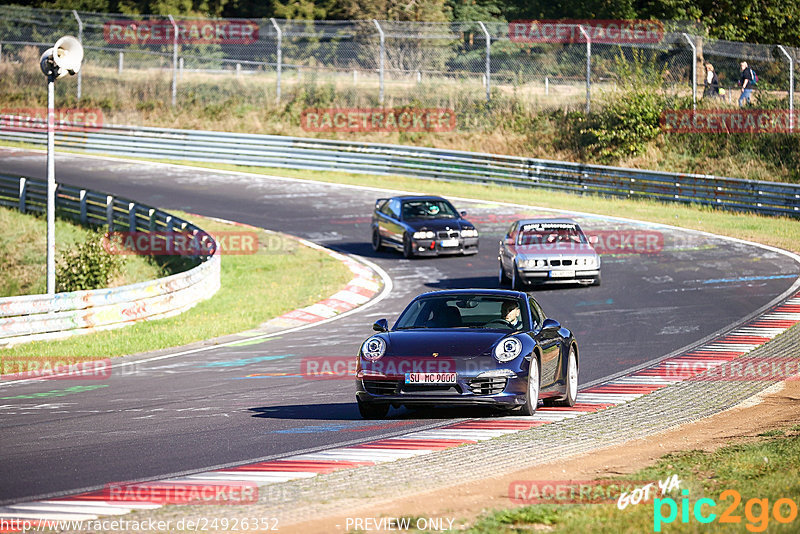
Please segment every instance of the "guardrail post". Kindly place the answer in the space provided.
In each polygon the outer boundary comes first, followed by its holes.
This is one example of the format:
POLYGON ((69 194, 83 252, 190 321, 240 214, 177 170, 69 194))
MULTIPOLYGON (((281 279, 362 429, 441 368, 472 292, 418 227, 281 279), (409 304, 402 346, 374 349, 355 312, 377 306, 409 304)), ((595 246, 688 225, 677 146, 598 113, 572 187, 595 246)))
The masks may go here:
POLYGON ((583 27, 582 25, 579 25, 579 29, 586 40, 586 111, 587 115, 590 111, 591 91, 591 39, 587 31, 583 27))
POLYGON ((380 25, 377 20, 373 19, 373 21, 379 33, 380 42, 379 59, 379 103, 384 104, 384 68, 385 46, 385 35, 380 25))
POLYGON ((123 70, 124 60, 124 53, 120 51, 119 53, 118 64, 118 74, 122 74, 123 70))
POLYGON ((155 231, 156 225, 155 214, 156 216, 156 211, 154 208, 150 208, 148 212, 148 230, 151 234, 155 231))
POLYGON ((479 24, 484 34, 486 41, 486 60, 485 73, 486 81, 485 85, 486 89, 486 99, 488 103, 490 100, 490 74, 491 70, 490 63, 490 57, 491 37, 485 25, 482 21, 479 21, 479 24))
POLYGON ((114 203, 114 197, 111 195, 107 195, 106 200, 106 215, 108 230, 108 232, 114 232, 114 222, 113 218, 114 212, 113 213, 114 203))
POLYGON ((790 115, 789 120, 790 130, 794 131, 794 59, 786 50, 782 45, 778 45, 777 47, 787 59, 789 64, 789 91, 788 95, 789 101, 789 113, 790 115))
POLYGON ((87 190, 81 189, 79 194, 80 208, 80 220, 83 225, 88 224, 87 207, 87 190))
POLYGON ((172 71, 173 69, 171 103, 173 107, 176 105, 177 91, 178 45, 178 27, 172 15, 168 15, 168 17, 173 29, 173 54, 172 71))
POLYGON ((128 208, 129 216, 128 227, 129 225, 129 232, 135 232, 137 229, 137 204, 134 202, 129 202, 128 208))
POLYGON ((276 51, 276 73, 277 77, 276 84, 276 102, 279 102, 281 98, 281 82, 282 60, 282 31, 273 17, 270 20, 275 28, 277 36, 276 51))
POLYGON ((166 226, 166 232, 170 234, 173 230, 174 224, 173 217, 168 215, 165 220, 166 226))
POLYGON ((697 75, 696 71, 697 65, 697 47, 693 41, 687 33, 682 33, 683 36, 688 43, 692 50, 692 90, 693 106, 693 110, 696 110, 697 92, 697 75))
POLYGON ((24 214, 26 211, 26 206, 27 184, 27 179, 23 177, 20 177, 19 182, 19 211, 24 214))

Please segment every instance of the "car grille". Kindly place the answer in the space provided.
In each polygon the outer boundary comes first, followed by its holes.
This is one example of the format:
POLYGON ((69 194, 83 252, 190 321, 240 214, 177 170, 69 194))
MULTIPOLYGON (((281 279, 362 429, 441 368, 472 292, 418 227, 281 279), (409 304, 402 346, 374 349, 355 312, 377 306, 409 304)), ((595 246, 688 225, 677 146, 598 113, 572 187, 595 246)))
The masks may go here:
POLYGON ((396 395, 398 392, 398 382, 395 380, 362 380, 364 388, 368 393, 375 395, 396 395))
POLYGON ((439 231, 436 236, 440 239, 454 238, 458 238, 460 234, 459 233, 458 231, 439 231))
POLYGON ((554 259, 549 261, 550 266, 569 266, 573 265, 573 260, 569 259, 560 260, 558 259, 554 259))
POLYGON ((470 381, 469 385, 472 392, 477 395, 492 395, 502 393, 506 387, 507 381, 507 377, 485 377, 483 378, 475 378, 470 381))
POLYGON ((421 395, 434 395, 449 394, 460 395, 462 392, 461 388, 457 385, 449 384, 443 384, 439 385, 435 384, 402 384, 402 393, 421 395))

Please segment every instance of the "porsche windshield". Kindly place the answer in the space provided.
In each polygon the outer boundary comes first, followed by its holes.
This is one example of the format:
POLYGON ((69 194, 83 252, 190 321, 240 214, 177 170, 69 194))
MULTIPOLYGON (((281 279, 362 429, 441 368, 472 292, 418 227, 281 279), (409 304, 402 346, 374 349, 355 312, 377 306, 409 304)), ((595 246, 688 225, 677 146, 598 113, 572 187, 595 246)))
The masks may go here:
POLYGON ((395 329, 399 330, 423 328, 482 328, 519 331, 526 327, 527 319, 518 299, 505 297, 484 295, 457 295, 455 296, 433 296, 418 299, 409 305, 398 320, 395 329))
POLYGON ((540 224, 528 224, 523 226, 520 230, 517 241, 517 245, 537 245, 559 243, 582 244, 587 243, 587 239, 581 230, 575 224, 551 224, 544 223, 540 224))
POLYGON ((414 200, 404 201, 402 205, 402 220, 436 219, 447 218, 458 218, 458 214, 448 201, 441 199, 430 199, 426 200, 414 200))

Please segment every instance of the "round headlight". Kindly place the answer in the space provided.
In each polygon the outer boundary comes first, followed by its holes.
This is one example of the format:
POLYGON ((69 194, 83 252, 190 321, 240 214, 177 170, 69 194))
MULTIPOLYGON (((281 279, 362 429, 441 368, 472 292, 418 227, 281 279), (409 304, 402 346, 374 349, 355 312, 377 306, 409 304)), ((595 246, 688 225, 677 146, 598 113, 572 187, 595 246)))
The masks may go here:
POLYGON ((507 362, 512 360, 519 356, 522 350, 522 344, 516 337, 507 337, 495 346, 494 353, 494 357, 500 362, 507 362))
POLYGON ((425 233, 425 237, 428 239, 432 239, 435 237, 435 233, 432 231, 428 231, 425 233))
POLYGON ((386 347, 385 341, 380 336, 373 336, 366 340, 362 346, 361 353, 367 360, 374 361, 379 359, 384 355, 386 347))

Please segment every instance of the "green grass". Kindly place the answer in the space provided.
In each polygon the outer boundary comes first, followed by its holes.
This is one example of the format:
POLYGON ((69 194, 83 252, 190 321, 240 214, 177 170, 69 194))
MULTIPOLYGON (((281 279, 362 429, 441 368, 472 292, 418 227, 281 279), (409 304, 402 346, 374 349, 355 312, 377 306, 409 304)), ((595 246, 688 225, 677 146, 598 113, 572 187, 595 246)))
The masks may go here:
MULTIPOLYGON (((664 456, 653 466, 626 477, 627 480, 649 481, 664 480, 676 473, 681 480, 681 490, 688 490, 689 521, 681 524, 682 495, 676 490, 662 498, 674 498, 678 513, 673 523, 661 525, 661 532, 701 533, 714 532, 797 532, 800 527, 800 517, 787 524, 780 524, 772 516, 772 509, 777 499, 790 498, 797 504, 800 493, 800 479, 797 475, 797 467, 800 463, 800 429, 796 426, 779 431, 782 435, 763 436, 755 441, 738 443, 710 452, 693 450, 664 456), (703 514, 714 512, 717 516, 716 520, 708 524, 700 524, 691 513, 699 498, 710 498, 718 504, 712 511, 707 504, 702 507, 703 514), (729 489, 737 491, 742 500, 732 512, 731 517, 740 516, 739 524, 720 524, 719 517, 733 502, 734 496, 721 496, 722 492, 729 489), (751 499, 767 499, 770 513, 765 518, 761 516, 759 505, 748 503, 751 499), (745 514, 749 506, 751 518, 745 514)), ((655 503, 651 500, 637 505, 629 505, 621 511, 615 502, 599 504, 535 505, 496 511, 483 515, 463 532, 467 534, 515 534, 539 531, 558 533, 588 532, 605 534, 654 532, 655 503)), ((669 504, 659 504, 665 518, 669 515, 669 504)), ((789 516, 789 508, 784 504, 781 514, 789 516)))
MULTIPOLYGON (((97 359, 171 347, 247 330, 288 311, 313 303, 334 293, 353 277, 348 268, 325 253, 301 245, 295 240, 260 230, 258 253, 249 255, 221 255, 221 289, 210 299, 201 302, 191 309, 175 317, 138 323, 124 328, 91 334, 76 336, 64 340, 28 343, 9 349, 0 350, 0 356, 10 359, 36 358, 43 360, 63 361, 66 354, 73 361, 97 359)), ((177 215, 210 232, 242 229, 205 218, 173 211, 177 215)))
MULTIPOLYGON (((0 297, 46 293, 46 221, 43 215, 23 214, 16 210, 0 207, 0 228, 9 229, 0 233, 0 297)), ((120 286, 157 278, 163 276, 161 268, 144 257, 126 256, 120 272, 112 281, 112 287, 120 286)), ((57 218, 55 226, 56 250, 56 260, 63 253, 95 234, 93 230, 66 219, 57 218)))

